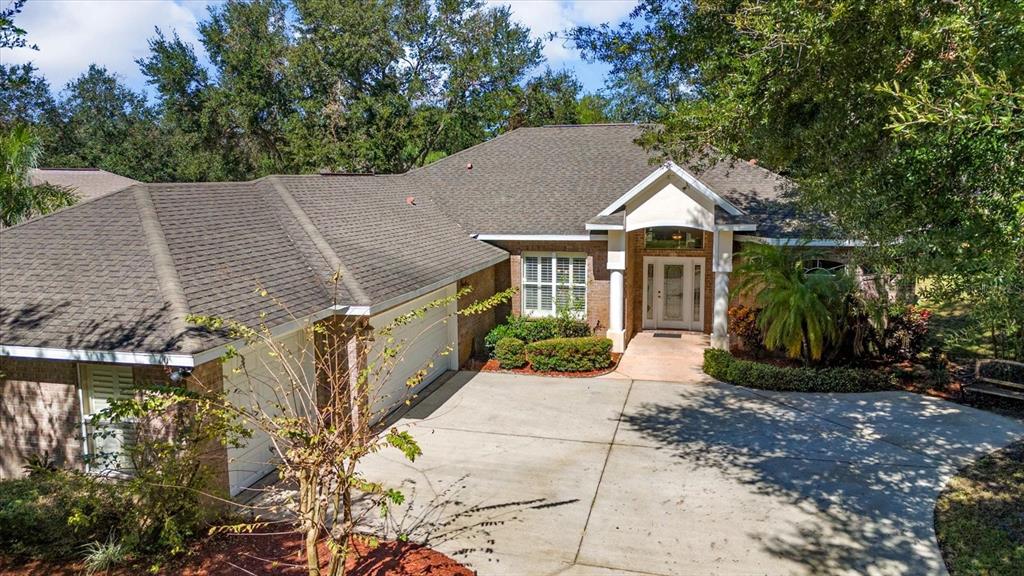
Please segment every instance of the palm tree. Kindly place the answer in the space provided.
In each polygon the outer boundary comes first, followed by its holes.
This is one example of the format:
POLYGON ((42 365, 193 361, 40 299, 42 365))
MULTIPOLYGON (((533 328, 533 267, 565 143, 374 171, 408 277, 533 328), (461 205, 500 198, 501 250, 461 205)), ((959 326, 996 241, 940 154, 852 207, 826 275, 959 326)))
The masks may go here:
POLYGON ((783 349, 790 358, 801 358, 806 363, 820 360, 827 344, 838 342, 840 336, 841 304, 850 287, 844 275, 821 271, 807 272, 804 268, 804 260, 818 257, 811 253, 806 246, 789 247, 755 244, 744 248, 742 261, 735 270, 739 279, 738 293, 751 294, 760 310, 758 320, 765 346, 770 349, 783 349))
POLYGON ((0 224, 10 227, 29 217, 44 214, 74 204, 77 198, 71 189, 47 184, 34 186, 30 184, 29 171, 35 167, 41 152, 41 143, 29 126, 18 124, 5 134, 0 134, 0 224))

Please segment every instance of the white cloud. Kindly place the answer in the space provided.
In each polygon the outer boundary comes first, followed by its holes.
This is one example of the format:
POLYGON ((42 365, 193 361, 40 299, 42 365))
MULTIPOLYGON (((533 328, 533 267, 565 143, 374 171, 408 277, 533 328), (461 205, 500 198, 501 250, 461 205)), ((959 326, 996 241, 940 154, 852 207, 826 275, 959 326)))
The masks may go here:
POLYGON ((607 22, 614 24, 624 19, 637 4, 636 0, 501 0, 489 0, 489 4, 509 6, 514 17, 520 22, 530 28, 536 38, 544 39, 544 55, 553 67, 558 67, 569 62, 578 61, 578 54, 572 49, 565 46, 563 39, 546 40, 549 33, 558 33, 578 25, 596 25, 607 22))
POLYGON ((39 0, 26 3, 23 12, 16 17, 17 24, 28 31, 28 43, 39 45, 39 51, 25 49, 5 50, 0 57, 7 63, 33 62, 47 79, 56 93, 68 82, 84 72, 91 63, 102 65, 123 77, 128 85, 138 90, 146 86, 135 60, 148 54, 148 39, 154 35, 154 27, 159 26, 167 35, 176 30, 184 40, 192 43, 201 54, 197 39, 196 20, 204 14, 206 2, 193 2, 186 7, 172 0, 96 1, 39 0))

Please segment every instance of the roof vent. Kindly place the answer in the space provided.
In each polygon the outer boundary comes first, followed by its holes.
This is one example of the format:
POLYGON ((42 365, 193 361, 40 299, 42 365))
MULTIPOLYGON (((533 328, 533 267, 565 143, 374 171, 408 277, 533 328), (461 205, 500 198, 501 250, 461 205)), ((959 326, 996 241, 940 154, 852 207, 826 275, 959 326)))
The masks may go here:
POLYGON ((468 170, 472 170, 473 166, 474 165, 470 162, 471 163, 467 163, 466 168, 468 170))
POLYGON ((413 196, 408 196, 406 199, 406 204, 411 206, 415 206, 415 197, 413 196))
POLYGON ((758 164, 758 159, 756 158, 752 158, 748 160, 748 163, 753 166, 757 166, 758 164))

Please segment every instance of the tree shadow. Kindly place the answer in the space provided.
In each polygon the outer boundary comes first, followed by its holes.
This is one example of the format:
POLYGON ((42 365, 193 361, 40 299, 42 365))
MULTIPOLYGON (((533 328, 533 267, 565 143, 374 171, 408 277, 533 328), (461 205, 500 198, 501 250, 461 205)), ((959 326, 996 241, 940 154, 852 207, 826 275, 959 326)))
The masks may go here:
MULTIPOLYGON (((904 393, 884 393, 851 395, 756 393, 726 385, 681 388, 669 401, 643 402, 623 415, 623 425, 643 442, 696 468, 711 468, 727 481, 781 504, 780 513, 768 512, 779 524, 762 523, 744 527, 748 539, 770 555, 802 566, 812 574, 888 573, 932 574, 945 572, 935 539, 932 520, 935 500, 944 483, 960 464, 1024 435, 1024 427, 1013 421, 946 402, 904 393)), ((712 505, 727 507, 730 502, 717 502, 712 505)))

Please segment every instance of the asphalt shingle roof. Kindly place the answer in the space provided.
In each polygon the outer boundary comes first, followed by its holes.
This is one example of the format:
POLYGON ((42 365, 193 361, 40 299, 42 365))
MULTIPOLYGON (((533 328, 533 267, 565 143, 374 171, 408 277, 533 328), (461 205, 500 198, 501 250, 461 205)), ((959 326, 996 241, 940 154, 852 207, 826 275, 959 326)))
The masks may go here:
MULTIPOLYGON (((657 168, 656 156, 635 143, 645 128, 630 123, 574 126, 550 126, 515 130, 408 173, 437 198, 442 208, 468 230, 477 234, 586 234, 585 224, 641 181, 657 168)), ((676 162, 691 172, 718 194, 749 214, 750 220, 758 224, 758 235, 776 232, 769 218, 793 210, 784 193, 791 187, 786 179, 747 161, 724 159, 705 167, 701 162, 676 162)))
POLYGON ((237 183, 140 184, 0 232, 0 345, 159 353, 195 353, 225 342, 225 336, 190 329, 174 310, 174 294, 183 294, 188 313, 223 317, 254 325, 262 321, 271 327, 334 305, 377 305, 431 285, 454 281, 453 275, 472 272, 508 257, 503 250, 474 239, 439 210, 429 197, 417 195, 400 176, 284 176, 237 183), (158 272, 138 201, 137 196, 150 199, 175 274, 168 283, 158 272), (345 277, 337 294, 330 280, 336 262, 344 267, 345 277))
POLYGON ((42 168, 29 170, 29 180, 32 185, 37 185, 45 183, 71 188, 80 201, 89 200, 120 190, 137 183, 137 181, 120 175, 96 168, 42 168))

